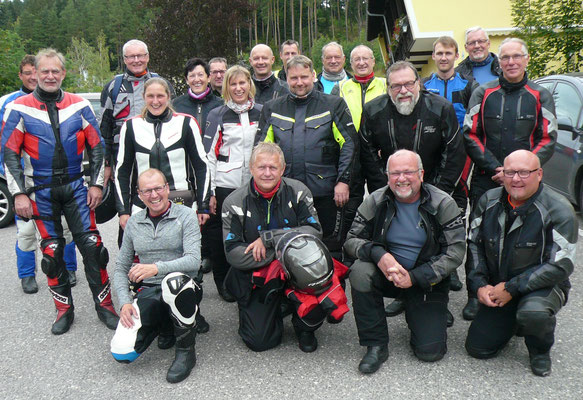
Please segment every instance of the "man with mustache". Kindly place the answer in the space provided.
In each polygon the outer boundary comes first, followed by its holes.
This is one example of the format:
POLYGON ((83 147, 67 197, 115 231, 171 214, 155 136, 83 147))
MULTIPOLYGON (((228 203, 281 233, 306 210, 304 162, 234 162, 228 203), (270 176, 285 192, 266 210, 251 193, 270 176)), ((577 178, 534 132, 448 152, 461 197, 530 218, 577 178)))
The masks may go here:
MULTIPOLYGON (((387 94, 380 96, 364 105, 362 124, 359 131, 360 137, 362 170, 368 183, 368 187, 371 192, 386 185, 387 179, 384 169, 390 155, 402 148, 418 153, 425 168, 424 181, 451 195, 460 177, 465 161, 465 155, 458 121, 452 104, 441 96, 422 90, 418 73, 410 62, 398 61, 387 70, 387 94)), ((405 309, 403 302, 399 298, 387 307, 387 315, 392 316, 397 315, 405 309)), ((449 313, 448 325, 453 324, 453 315, 449 313)))

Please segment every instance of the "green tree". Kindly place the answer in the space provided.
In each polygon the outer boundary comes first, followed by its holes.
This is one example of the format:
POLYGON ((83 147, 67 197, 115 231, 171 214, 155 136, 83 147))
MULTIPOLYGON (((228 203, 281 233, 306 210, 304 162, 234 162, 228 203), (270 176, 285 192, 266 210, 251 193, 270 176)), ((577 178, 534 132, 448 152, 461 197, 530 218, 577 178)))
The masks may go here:
POLYGON ((583 68, 583 29, 581 25, 583 18, 583 6, 580 0, 512 0, 512 13, 514 24, 517 28, 516 35, 524 40, 528 45, 531 58, 528 67, 529 76, 533 78, 548 74, 563 73, 579 71, 583 68))
POLYGON ((26 53, 25 52, 22 40, 17 33, 11 31, 0 29, 0 95, 17 90, 20 86, 20 81, 18 77, 20 62, 26 53))
POLYGON ((98 37, 97 43, 97 49, 89 44, 82 38, 73 37, 67 51, 67 80, 66 82, 67 90, 74 92, 89 92, 100 91, 111 77, 109 66, 109 58, 105 44, 105 36, 102 32, 98 37))
POLYGON ((237 40, 236 27, 242 25, 246 17, 251 14, 248 0, 199 0, 195 1, 171 0, 145 0, 144 2, 156 15, 148 26, 146 38, 150 49, 150 64, 154 70, 167 78, 176 78, 178 82, 183 82, 182 69, 186 61, 192 57, 200 57, 207 60, 215 56, 222 56, 234 61, 236 57, 237 40))

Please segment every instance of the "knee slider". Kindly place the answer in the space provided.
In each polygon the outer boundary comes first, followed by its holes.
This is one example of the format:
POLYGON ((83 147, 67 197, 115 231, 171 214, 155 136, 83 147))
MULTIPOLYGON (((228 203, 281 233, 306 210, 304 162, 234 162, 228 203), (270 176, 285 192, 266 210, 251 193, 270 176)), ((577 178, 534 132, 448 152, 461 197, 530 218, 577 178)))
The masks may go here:
POLYGON ((65 243, 64 239, 46 239, 41 242, 41 245, 43 256, 41 263, 41 268, 48 278, 57 278, 61 268, 64 268, 64 249, 65 243))
POLYGON ((107 250, 103 244, 101 238, 98 234, 94 233, 88 233, 75 238, 76 243, 83 255, 84 254, 88 254, 95 259, 100 269, 105 269, 109 261, 109 255, 107 250))
POLYGON ((163 300, 170 308, 172 316, 179 326, 194 326, 196 315, 198 312, 198 306, 202 297, 202 292, 201 288, 191 277, 179 272, 175 272, 167 275, 163 280, 161 285, 162 289, 162 296, 163 300))
POLYGON ((522 336, 529 335, 540 337, 554 330, 556 323, 556 317, 546 310, 529 311, 525 310, 517 310, 516 319, 518 329, 518 333, 522 336))
POLYGON ((442 359, 447 351, 447 347, 445 343, 435 343, 435 344, 423 346, 415 347, 413 349, 415 356, 420 360, 426 362, 434 362, 442 359))

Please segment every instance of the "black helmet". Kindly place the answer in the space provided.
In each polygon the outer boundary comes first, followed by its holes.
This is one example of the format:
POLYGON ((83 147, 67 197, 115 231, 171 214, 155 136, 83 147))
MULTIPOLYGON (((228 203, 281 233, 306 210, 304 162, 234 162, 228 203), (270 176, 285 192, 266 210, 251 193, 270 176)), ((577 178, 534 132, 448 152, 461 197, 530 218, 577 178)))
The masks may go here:
POLYGON ((101 203, 96 207, 95 211, 96 223, 101 224, 107 222, 113 218, 117 214, 115 200, 114 185, 112 180, 109 180, 107 185, 103 188, 103 194, 101 203))
POLYGON ((289 284, 295 289, 301 292, 312 295, 318 295, 322 293, 330 287, 334 270, 332 258, 328 250, 321 240, 311 234, 290 232, 283 235, 278 242, 276 246, 276 255, 284 270, 289 284))

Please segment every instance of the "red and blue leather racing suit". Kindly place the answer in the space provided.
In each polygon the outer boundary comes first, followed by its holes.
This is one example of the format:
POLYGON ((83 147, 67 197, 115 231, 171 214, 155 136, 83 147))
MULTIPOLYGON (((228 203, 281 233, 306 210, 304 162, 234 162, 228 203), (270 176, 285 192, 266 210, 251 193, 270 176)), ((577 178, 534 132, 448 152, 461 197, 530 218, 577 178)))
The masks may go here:
POLYGON ((93 294, 96 308, 101 319, 103 312, 115 314, 110 295, 110 284, 106 268, 109 257, 96 227, 94 211, 87 205, 88 190, 83 178, 83 151, 87 151, 90 167, 89 185, 101 187, 103 183, 104 159, 104 147, 95 116, 88 101, 77 95, 60 91, 55 94, 41 94, 38 88, 33 93, 17 99, 6 108, 2 129, 2 145, 8 186, 12 195, 27 194, 31 200, 34 220, 41 237, 41 248, 43 255, 42 268, 48 279, 48 284, 57 308, 57 320, 73 308, 71 291, 63 257, 65 243, 60 216, 64 214, 74 238, 83 257, 87 279, 93 294))

